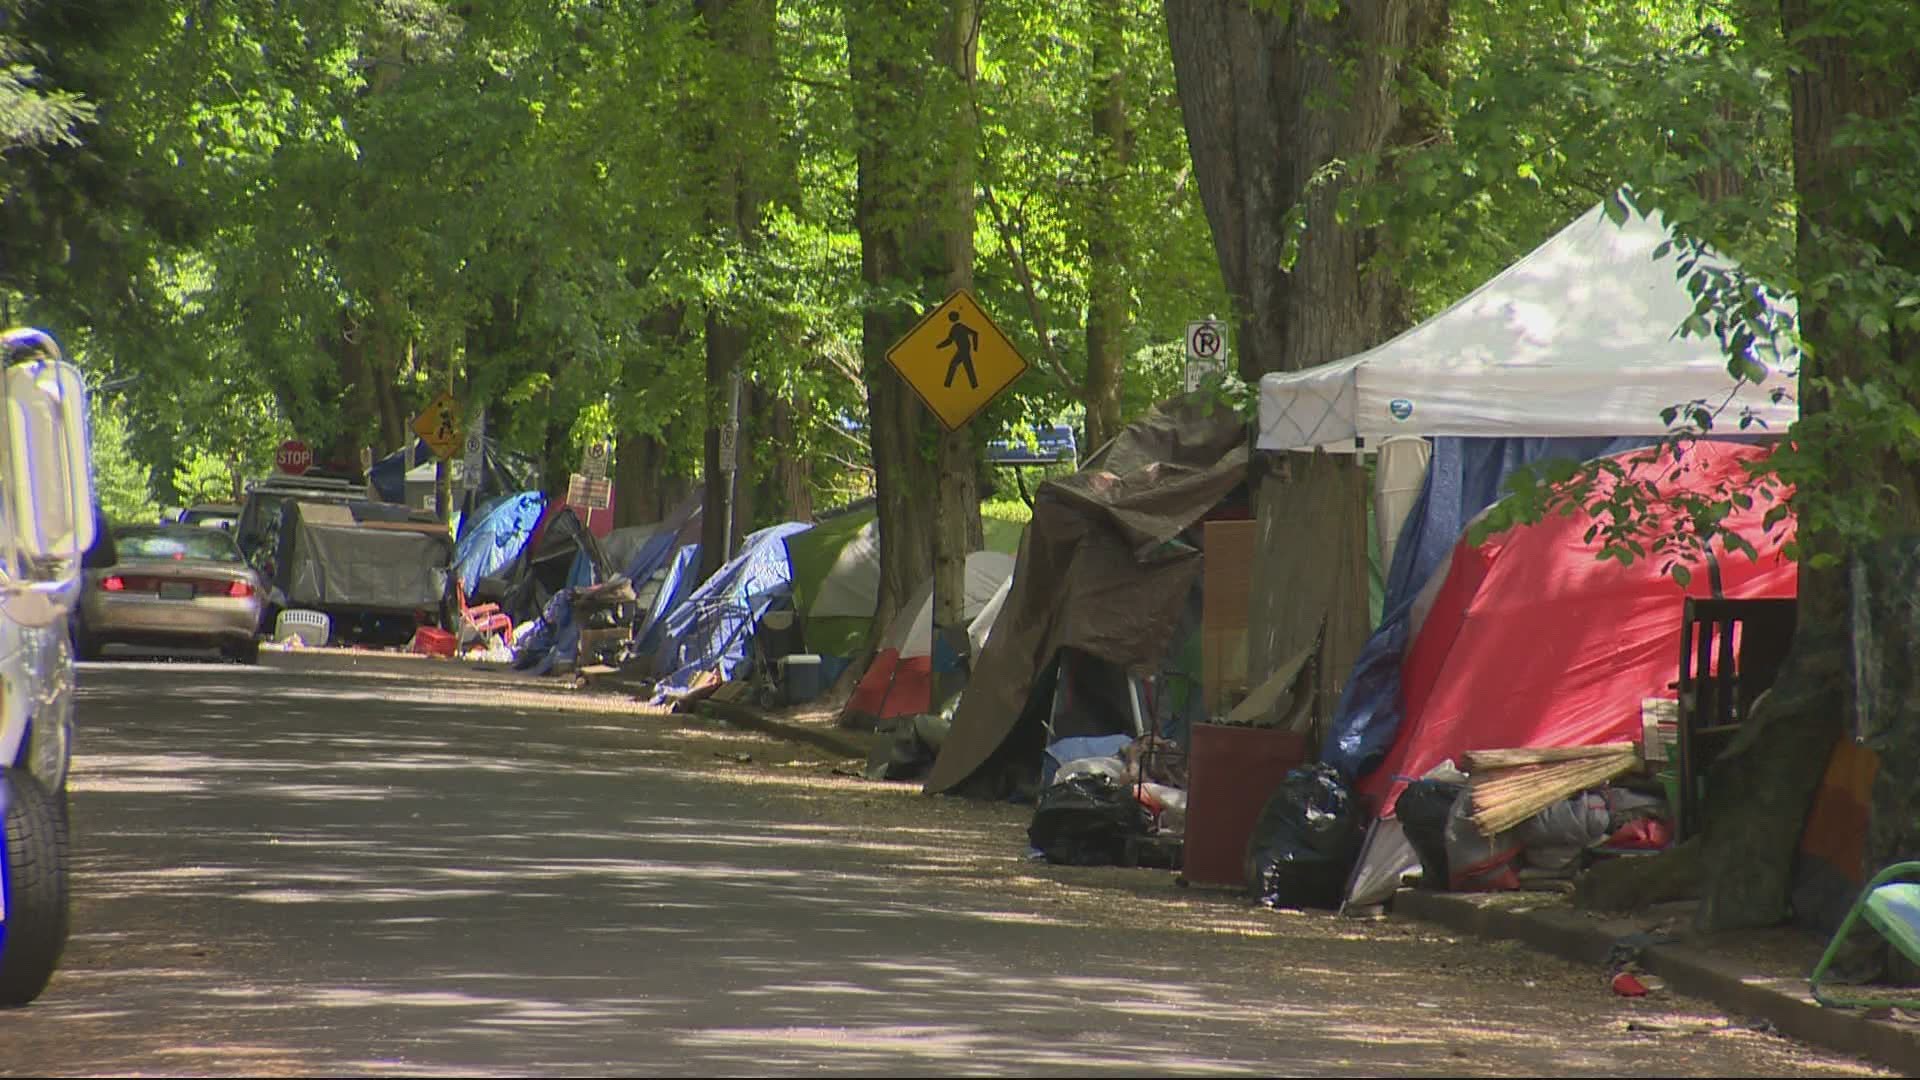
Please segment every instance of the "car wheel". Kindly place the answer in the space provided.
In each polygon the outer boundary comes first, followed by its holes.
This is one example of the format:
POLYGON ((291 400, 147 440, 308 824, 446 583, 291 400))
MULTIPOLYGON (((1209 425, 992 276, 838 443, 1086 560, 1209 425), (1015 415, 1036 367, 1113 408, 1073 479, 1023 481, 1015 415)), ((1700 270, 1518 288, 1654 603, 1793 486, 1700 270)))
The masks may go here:
POLYGON ((4 949, 0 951, 0 1007, 24 1006, 39 996, 53 976, 67 941, 69 928, 68 835, 66 816, 61 806, 33 776, 21 768, 0 769, 0 798, 4 798, 5 862, 3 887, 5 891, 4 949))
POLYGON ((243 643, 232 644, 223 649, 225 656, 229 659, 242 664, 257 664, 260 651, 260 641, 256 638, 249 638, 243 643))

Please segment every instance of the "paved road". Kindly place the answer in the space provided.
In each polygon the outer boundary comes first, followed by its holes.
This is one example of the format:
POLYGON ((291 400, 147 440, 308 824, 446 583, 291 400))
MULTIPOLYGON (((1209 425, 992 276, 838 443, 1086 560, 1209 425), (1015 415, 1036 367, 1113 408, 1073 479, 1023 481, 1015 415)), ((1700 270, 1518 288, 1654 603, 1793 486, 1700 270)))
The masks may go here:
POLYGON ((512 693, 498 682, 425 680, 398 664, 384 674, 117 663, 83 669, 83 730, 73 809, 77 861, 75 935, 66 966, 40 1004, 0 1016, 0 1072, 11 1074, 1089 1074, 1755 1075, 1864 1072, 1680 1002, 1623 1002, 1588 971, 1411 927, 1251 910, 1229 898, 1173 889, 1164 873, 1051 869, 1024 861, 1020 810, 937 800, 839 775, 800 748, 661 718, 584 711, 580 696, 512 693))

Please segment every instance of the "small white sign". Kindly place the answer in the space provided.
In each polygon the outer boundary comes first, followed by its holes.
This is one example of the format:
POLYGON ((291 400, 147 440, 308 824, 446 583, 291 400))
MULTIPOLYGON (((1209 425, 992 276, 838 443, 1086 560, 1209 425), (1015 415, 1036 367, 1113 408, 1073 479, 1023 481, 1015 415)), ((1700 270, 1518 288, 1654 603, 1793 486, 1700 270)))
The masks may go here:
POLYGON ((467 431, 462 456, 462 482, 465 489, 470 491, 479 489, 484 468, 485 424, 485 409, 478 410, 467 431))
POLYGON ((1186 355, 1185 388, 1188 393, 1198 389, 1209 375, 1217 373, 1222 376, 1229 374, 1228 359, 1229 355, 1226 324, 1217 318, 1188 322, 1185 338, 1186 355))
POLYGON ((718 455, 719 467, 723 472, 731 473, 737 470, 738 445, 738 425, 729 424, 722 426, 719 430, 718 455))
POLYGON ((596 441, 588 444, 583 455, 582 474, 591 480, 606 480, 608 472, 608 448, 605 442, 596 441))

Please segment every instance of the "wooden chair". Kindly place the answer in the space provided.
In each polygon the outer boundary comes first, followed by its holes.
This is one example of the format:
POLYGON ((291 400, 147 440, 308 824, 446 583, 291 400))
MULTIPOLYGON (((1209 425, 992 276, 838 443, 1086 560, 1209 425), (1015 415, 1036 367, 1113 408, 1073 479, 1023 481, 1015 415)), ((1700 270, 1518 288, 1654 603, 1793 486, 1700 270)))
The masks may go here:
POLYGON ((1729 744, 1760 694, 1773 685, 1790 645, 1796 623, 1797 602, 1790 599, 1722 599, 1688 598, 1684 604, 1678 687, 1678 739, 1679 805, 1674 808, 1677 839, 1682 840, 1698 832, 1700 824, 1700 780, 1706 768, 1729 744))

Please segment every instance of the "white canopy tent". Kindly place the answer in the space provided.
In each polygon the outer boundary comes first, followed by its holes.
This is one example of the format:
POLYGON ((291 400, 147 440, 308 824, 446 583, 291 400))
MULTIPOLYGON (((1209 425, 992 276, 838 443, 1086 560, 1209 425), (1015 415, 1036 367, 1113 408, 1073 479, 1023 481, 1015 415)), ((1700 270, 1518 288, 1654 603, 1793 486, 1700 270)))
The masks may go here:
POLYGON ((1733 395, 1718 428, 1736 429, 1741 409, 1750 408, 1767 426, 1748 430, 1783 434, 1798 415, 1795 400, 1772 401, 1773 390, 1795 391, 1793 376, 1774 370, 1766 383, 1736 386, 1715 338, 1678 336, 1678 328, 1693 313, 1695 300, 1678 275, 1682 258, 1674 252, 1652 255, 1670 236, 1660 217, 1632 215, 1616 226, 1598 204, 1546 243, 1443 312, 1374 349, 1305 371, 1267 374, 1261 378, 1258 449, 1362 451, 1397 436, 1613 437, 1667 432, 1661 410, 1700 399, 1715 407, 1733 395))

